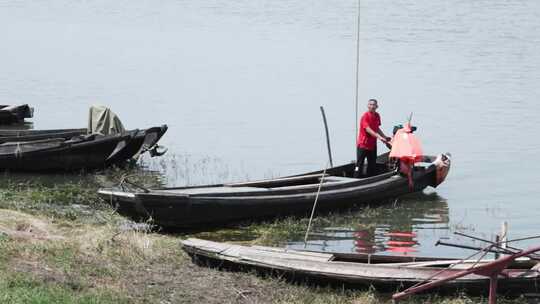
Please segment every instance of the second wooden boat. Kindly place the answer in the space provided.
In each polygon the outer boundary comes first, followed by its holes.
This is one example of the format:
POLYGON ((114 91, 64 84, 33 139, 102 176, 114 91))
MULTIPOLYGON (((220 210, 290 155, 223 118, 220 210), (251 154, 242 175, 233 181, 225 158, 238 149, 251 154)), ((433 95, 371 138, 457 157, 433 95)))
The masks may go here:
MULTIPOLYGON (((256 270, 284 275, 292 279, 307 279, 314 282, 339 284, 349 287, 366 287, 373 286, 379 290, 388 291, 400 290, 421 283, 443 279, 469 269, 494 262, 491 260, 486 260, 479 262, 475 260, 467 261, 427 257, 401 256, 390 256, 363 254, 331 253, 300 251, 282 248, 255 246, 246 246, 215 242, 198 239, 189 239, 182 241, 183 249, 197 262, 216 266, 256 270)), ((502 270, 499 281, 499 292, 514 293, 536 292, 540 291, 540 274, 536 260, 524 259, 526 260, 516 260, 509 264, 507 269, 502 270)), ((463 290, 487 293, 489 289, 489 277, 472 273, 445 283, 439 289, 463 290)))
POLYGON ((378 158, 378 175, 366 178, 353 178, 355 164, 353 163, 328 169, 325 173, 320 171, 276 179, 238 183, 183 187, 151 189, 123 188, 113 188, 101 189, 97 192, 105 200, 117 206, 119 212, 134 218, 144 220, 152 219, 155 224, 165 227, 178 228, 195 228, 205 226, 217 226, 245 220, 268 218, 290 214, 308 214, 311 210, 316 197, 318 196, 317 210, 328 210, 349 207, 360 203, 379 202, 385 199, 397 197, 404 194, 420 191, 429 186, 436 187, 443 182, 450 168, 450 159, 448 155, 440 155, 436 157, 424 157, 425 163, 416 164, 412 173, 412 187, 407 177, 388 165, 388 153, 378 158))

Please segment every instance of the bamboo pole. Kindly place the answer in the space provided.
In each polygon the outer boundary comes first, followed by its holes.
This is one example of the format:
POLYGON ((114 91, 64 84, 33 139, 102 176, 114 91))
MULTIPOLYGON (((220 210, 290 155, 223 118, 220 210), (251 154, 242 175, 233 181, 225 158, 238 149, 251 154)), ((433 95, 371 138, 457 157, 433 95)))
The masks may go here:
POLYGON ((308 247, 307 246, 307 241, 309 234, 309 233, 316 208, 319 196, 326 173, 327 167, 328 169, 328 163, 325 167, 325 168, 321 177, 321 178, 313 206, 310 218, 307 229, 305 234, 304 243, 304 248, 308 247))
POLYGON ((354 140, 355 144, 355 156, 356 154, 356 142, 358 134, 358 120, 359 112, 358 114, 359 105, 358 107, 359 93, 359 59, 360 53, 359 49, 360 45, 360 8, 361 0, 358 0, 357 15, 357 24, 356 35, 357 33, 356 42, 356 69, 355 74, 356 72, 355 79, 355 136, 354 140))
POLYGON ((333 167, 332 155, 330 141, 329 133, 328 128, 327 121, 325 113, 323 106, 320 106, 320 108, 323 119, 325 130, 327 146, 328 153, 329 159, 330 167, 333 167))

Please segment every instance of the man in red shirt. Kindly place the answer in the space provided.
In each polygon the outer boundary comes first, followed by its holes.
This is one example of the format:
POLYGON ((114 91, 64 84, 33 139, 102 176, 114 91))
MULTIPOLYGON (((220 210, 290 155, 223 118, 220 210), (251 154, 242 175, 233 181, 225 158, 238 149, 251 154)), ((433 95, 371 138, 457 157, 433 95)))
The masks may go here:
POLYGON ((388 144, 392 138, 386 136, 380 129, 381 121, 380 116, 376 111, 378 107, 378 103, 376 99, 370 99, 368 102, 368 111, 363 114, 360 120, 359 131, 357 142, 357 161, 354 174, 356 178, 362 176, 364 165, 364 161, 367 157, 367 172, 366 176, 371 176, 376 174, 377 143, 377 139, 381 140, 383 143, 388 144))

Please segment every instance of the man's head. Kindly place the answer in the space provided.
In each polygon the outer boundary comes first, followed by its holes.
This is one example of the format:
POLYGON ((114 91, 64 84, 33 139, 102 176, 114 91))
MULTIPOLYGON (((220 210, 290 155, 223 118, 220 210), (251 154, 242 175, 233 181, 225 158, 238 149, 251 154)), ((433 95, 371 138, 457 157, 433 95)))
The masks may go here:
POLYGON ((373 113, 374 111, 375 113, 378 107, 378 103, 376 99, 369 99, 368 104, 368 111, 373 113))

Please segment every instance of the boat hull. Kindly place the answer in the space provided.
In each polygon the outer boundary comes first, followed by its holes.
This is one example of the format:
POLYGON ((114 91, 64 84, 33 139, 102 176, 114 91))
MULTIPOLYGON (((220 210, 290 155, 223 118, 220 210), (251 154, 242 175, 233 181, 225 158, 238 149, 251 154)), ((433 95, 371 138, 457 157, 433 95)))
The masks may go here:
MULTIPOLYGON (((267 273, 272 273, 292 279, 326 284, 330 283, 348 287, 374 287, 379 290, 395 292, 420 283, 449 276, 473 265, 474 261, 464 264, 460 264, 458 259, 425 258, 419 257, 398 257, 361 254, 343 254, 301 251, 259 246, 245 246, 214 242, 197 239, 188 239, 181 242, 184 249, 197 263, 201 264, 246 270, 256 270, 267 273), (448 265, 454 265, 451 269, 448 265)), ((530 269, 536 262, 532 261, 518 261, 510 268, 503 271, 504 277, 499 278, 498 291, 502 293, 510 293, 539 292, 540 275, 538 271, 530 269)), ((486 293, 489 289, 489 278, 474 273, 442 285, 438 290, 448 291, 463 290, 476 293, 486 293)))
POLYGON ((139 130, 133 131, 133 135, 129 142, 122 148, 117 151, 118 152, 112 154, 106 161, 107 165, 120 165, 131 159, 136 159, 141 154, 154 147, 164 134, 167 130, 167 125, 163 125, 160 127, 155 127, 143 130, 139 130))
MULTIPOLYGON (((100 169, 106 167, 106 160, 116 148, 119 143, 129 141, 130 136, 126 135, 115 135, 113 136, 106 136, 89 140, 73 141, 66 141, 58 140, 57 144, 50 140, 42 142, 21 143, 17 149, 17 143, 10 144, 11 147, 15 146, 15 152, 0 153, 0 170, 37 172, 54 171, 66 171, 86 169, 100 169), (33 146, 27 149, 28 146, 33 146)), ((0 147, 0 152, 8 147, 0 147)))
MULTIPOLYGON (((19 143, 23 146, 35 144, 37 146, 48 141, 61 140, 74 143, 52 147, 44 144, 42 149, 33 149, 33 151, 20 154, 15 153, 0 155, 0 169, 19 171, 43 171, 93 169, 103 168, 113 165, 119 166, 131 159, 135 159, 141 154, 154 146, 167 130, 167 126, 153 127, 148 129, 127 131, 121 134, 101 136, 97 135, 94 141, 84 141, 83 139, 88 138, 87 129, 28 130, 17 131, 13 130, 0 130, 0 143, 12 145, 19 143)), ((0 154, 2 149, 0 144, 0 154)))
POLYGON ((23 122, 25 118, 29 118, 33 117, 33 109, 26 104, 22 105, 13 106, 3 105, 0 106, 0 124, 10 124, 19 123, 23 122))
POLYGON ((246 220, 257 220, 294 214, 309 215, 317 196, 317 210, 321 212, 346 208, 359 204, 379 202, 406 194, 423 190, 428 186, 437 186, 436 175, 437 167, 433 165, 416 170, 413 175, 414 183, 412 189, 406 177, 394 171, 363 179, 340 177, 341 173, 353 173, 354 163, 329 169, 328 171, 339 176, 329 176, 326 180, 335 179, 322 185, 319 193, 319 184, 318 179, 310 181, 313 176, 322 176, 313 173, 269 181, 222 185, 159 189, 149 191, 127 192, 115 189, 100 189, 98 193, 105 200, 115 205, 120 213, 138 220, 152 219, 153 223, 165 227, 185 229, 212 226, 219 226, 246 220), (276 184, 282 180, 288 180, 288 187, 276 184), (291 184, 292 180, 298 180, 299 185, 291 184))

